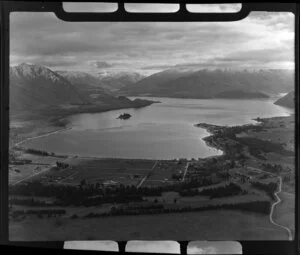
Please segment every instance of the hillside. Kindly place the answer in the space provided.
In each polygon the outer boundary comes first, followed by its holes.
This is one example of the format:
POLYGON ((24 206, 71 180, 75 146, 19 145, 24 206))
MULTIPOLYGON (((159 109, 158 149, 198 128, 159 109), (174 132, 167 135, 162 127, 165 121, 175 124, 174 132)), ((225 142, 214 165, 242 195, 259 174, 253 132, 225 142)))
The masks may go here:
POLYGON ((125 97, 120 98, 115 96, 110 92, 101 87, 97 87, 97 80, 88 74, 76 72, 63 72, 55 72, 44 66, 27 64, 23 64, 10 68, 10 111, 11 117, 20 116, 27 119, 37 118, 38 119, 44 119, 48 117, 61 117, 76 113, 87 112, 100 112, 115 109, 138 107, 146 106, 154 102, 146 100, 131 100, 125 97))
POLYGON ((66 79, 71 83, 78 89, 84 89, 81 87, 90 88, 102 88, 105 92, 105 90, 109 91, 108 90, 105 84, 102 83, 99 78, 94 76, 90 74, 85 72, 75 71, 56 71, 56 73, 60 75, 66 79))
POLYGON ((282 106, 291 108, 295 108, 295 92, 293 91, 289 93, 276 101, 274 104, 282 106))
POLYGON ((172 69, 168 70, 167 70, 148 76, 134 84, 125 86, 126 87, 121 88, 118 92, 122 94, 123 93, 129 95, 152 95, 157 94, 164 89, 165 84, 180 77, 183 77, 187 75, 193 73, 189 71, 171 70, 172 69))
POLYGON ((104 83, 98 78, 90 74, 84 72, 74 71, 57 71, 57 73, 63 77, 71 83, 74 87, 87 96, 92 100, 100 96, 107 95, 113 96, 113 94, 111 91, 109 86, 104 83))
POLYGON ((179 72, 176 70, 168 70, 150 76, 133 85, 124 87, 119 92, 125 95, 132 95, 136 96, 140 95, 168 97, 191 98, 213 98, 224 95, 228 98, 239 98, 237 94, 240 94, 240 98, 257 96, 260 98, 262 94, 271 95, 288 91, 292 89, 294 85, 294 75, 292 71, 286 70, 266 70, 250 71, 246 70, 240 71, 216 70, 208 70, 206 69, 194 72, 179 72), (231 97, 230 91, 235 92, 231 97), (241 91, 238 93, 235 91, 241 91))
POLYGON ((60 105, 80 105, 88 103, 88 99, 82 94, 64 78, 55 72, 43 66, 37 65, 32 65, 24 63, 18 66, 10 68, 10 110, 13 112, 23 110, 35 109, 47 106, 60 105))
POLYGON ((266 94, 261 92, 248 92, 240 90, 228 90, 223 92, 222 92, 216 95, 215 98, 221 98, 234 99, 238 98, 243 99, 264 98, 268 98, 270 97, 266 94))

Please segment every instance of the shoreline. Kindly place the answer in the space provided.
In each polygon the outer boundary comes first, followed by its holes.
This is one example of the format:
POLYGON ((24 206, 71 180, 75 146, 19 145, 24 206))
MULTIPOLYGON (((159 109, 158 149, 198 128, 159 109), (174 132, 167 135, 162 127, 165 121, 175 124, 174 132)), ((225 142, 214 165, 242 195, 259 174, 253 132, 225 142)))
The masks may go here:
MULTIPOLYGON (((242 128, 257 127, 260 125, 261 125, 267 120, 279 118, 286 118, 290 117, 294 115, 294 113, 293 113, 286 116, 281 116, 267 117, 263 118, 257 117, 250 120, 253 120, 257 123, 252 123, 240 125, 225 126, 212 124, 204 123, 198 123, 193 125, 196 127, 201 128, 205 130, 209 133, 209 135, 202 138, 208 146, 222 151, 224 153, 221 155, 210 156, 213 157, 226 156, 226 150, 223 150, 225 149, 219 146, 221 145, 216 146, 209 141, 209 139, 213 139, 217 133, 212 130, 213 129, 217 127, 222 129, 226 128, 237 127, 242 128)), ((210 157, 205 157, 208 158, 210 157)))
MULTIPOLYGON (((40 134, 25 138, 15 143, 12 148, 19 146, 28 141, 43 137, 49 136, 56 133, 67 131, 72 129, 72 127, 66 127, 69 123, 68 118, 75 115, 82 114, 92 114, 103 113, 113 111, 144 108, 144 107, 149 106, 155 103, 161 103, 161 101, 157 101, 157 99, 166 97, 141 96, 127 96, 127 98, 133 102, 137 100, 141 100, 141 105, 137 105, 128 107, 118 107, 111 109, 100 109, 96 107, 92 108, 89 107, 85 108, 79 108, 77 112, 71 111, 67 111, 63 114, 59 116, 54 116, 47 120, 49 127, 62 127, 62 128, 45 132, 41 132, 40 134)), ((214 126, 223 129, 234 127, 239 127, 241 128, 246 127, 257 126, 262 125, 265 119, 267 119, 287 117, 295 114, 290 112, 288 115, 280 116, 267 117, 263 118, 258 117, 249 119, 249 123, 240 125, 232 125, 228 126, 222 125, 218 125, 203 123, 194 124, 193 126, 204 129, 209 134, 203 137, 199 137, 199 139, 204 141, 206 146, 217 151, 214 155, 204 157, 198 156, 197 159, 204 160, 211 158, 221 157, 228 155, 226 148, 218 142, 214 140, 215 135, 214 126), (252 121, 256 121, 253 124, 252 121)), ((152 160, 171 161, 181 159, 179 158, 162 159, 152 158, 138 158, 116 157, 91 156, 78 155, 70 153, 66 153, 65 156, 70 157, 84 158, 99 159, 112 159, 145 160, 152 160)), ((191 158, 184 158, 188 161, 190 161, 194 158, 190 157, 191 158)), ((30 149, 30 147, 23 147, 23 149, 30 149)), ((193 100, 198 98, 189 98, 193 100)))
MULTIPOLYGON (((214 143, 213 139, 215 138, 216 132, 212 130, 217 127, 223 129, 225 128, 236 127, 242 128, 247 127, 256 127, 263 124, 264 120, 278 118, 286 118, 292 116, 293 114, 288 115, 290 116, 279 116, 263 118, 258 117, 254 119, 250 119, 258 122, 255 124, 251 123, 247 124, 232 126, 225 126, 203 123, 194 124, 194 127, 201 128, 210 134, 209 135, 201 138, 205 143, 209 147, 217 150, 222 152, 222 154, 209 156, 205 157, 199 157, 195 160, 208 160, 213 158, 217 158, 227 156, 228 154, 225 148, 219 143, 214 143), (209 140, 212 139, 212 141, 209 140)), ((176 161, 181 158, 166 159, 148 158, 138 158, 116 157, 107 157, 95 156, 73 155, 68 153, 66 154, 58 155, 62 156, 74 158, 92 160, 101 160, 105 159, 116 160, 146 160, 153 161, 157 160, 162 161, 176 161)), ((14 147, 22 144, 25 142, 39 138, 48 136, 53 134, 58 133, 69 130, 72 130, 72 127, 67 127, 56 130, 48 132, 35 136, 27 138, 14 144, 14 147)), ((28 147, 19 147, 24 151, 28 149, 33 149, 28 147)), ((188 159, 186 158, 187 162, 192 161, 192 158, 188 159)), ((131 107, 126 109, 132 109, 131 107)), ((54 155, 57 156, 55 153, 54 151, 54 155)), ((108 111, 113 111, 112 109, 108 111)), ((44 151, 49 153, 49 151, 44 151)), ((64 118, 58 120, 62 120, 64 118)))
MULTIPOLYGON (((159 101, 155 101, 147 100, 148 99, 144 100, 146 103, 138 106, 124 107, 118 107, 111 109, 100 109, 96 108, 90 109, 79 109, 78 112, 64 112, 63 115, 57 116, 53 116, 48 118, 47 122, 49 125, 49 127, 53 126, 54 127, 63 127, 63 128, 46 132, 43 132, 35 136, 27 137, 13 144, 11 149, 13 149, 13 147, 18 146, 23 143, 30 140, 41 137, 51 135, 51 134, 61 132, 67 130, 72 129, 72 127, 67 128, 66 126, 70 123, 69 122, 66 118, 68 118, 74 115, 81 114, 92 114, 103 113, 111 111, 123 110, 130 109, 137 109, 146 107, 151 105, 155 103, 162 103, 159 101)), ((39 119, 33 119, 33 121, 39 121, 39 119)), ((21 121, 29 121, 31 120, 27 120, 23 119, 25 120, 18 120, 21 121)), ((16 127, 14 128, 18 128, 20 127, 16 127)), ((143 100, 142 98, 141 101, 143 101, 143 100)))
MULTIPOLYGON (((25 142, 36 139, 37 138, 45 137, 50 135, 53 134, 68 130, 70 130, 73 128, 71 127, 67 128, 58 129, 53 131, 46 132, 42 134, 39 135, 26 138, 24 140, 20 141, 13 145, 15 146, 13 147, 18 146, 25 142)), ((31 148, 27 148, 25 149, 29 149, 31 148)))

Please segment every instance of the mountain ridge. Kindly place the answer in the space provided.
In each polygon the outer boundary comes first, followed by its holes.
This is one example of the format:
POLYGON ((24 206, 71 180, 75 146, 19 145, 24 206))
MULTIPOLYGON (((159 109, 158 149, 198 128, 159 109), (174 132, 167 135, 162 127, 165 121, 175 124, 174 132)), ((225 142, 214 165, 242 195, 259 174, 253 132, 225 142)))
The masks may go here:
POLYGON ((193 71, 179 72, 175 70, 163 71, 147 77, 133 85, 122 88, 118 91, 120 94, 132 96, 139 96, 144 95, 148 96, 190 98, 214 98, 219 94, 230 90, 234 91, 239 90, 244 93, 243 98, 248 92, 249 96, 257 93, 257 95, 262 94, 270 96, 290 90, 294 85, 294 77, 293 72, 286 70, 259 70, 255 71, 241 70, 234 71, 218 70, 213 70, 201 69, 203 70, 193 71))
POLYGON ((91 84, 91 81, 84 82, 85 77, 91 77, 88 73, 76 72, 77 77, 71 77, 65 72, 56 72, 45 66, 23 63, 17 66, 10 67, 10 112, 12 116, 28 113, 28 118, 34 116, 37 118, 55 117, 84 112, 100 112, 114 109, 131 108, 136 108, 146 106, 154 103, 149 100, 131 100, 125 97, 117 97, 111 93, 102 88, 97 87, 97 84, 91 84))
POLYGON ((276 105, 278 105, 294 109, 295 107, 295 93, 296 92, 292 91, 288 93, 284 96, 280 98, 276 101, 273 103, 276 105))

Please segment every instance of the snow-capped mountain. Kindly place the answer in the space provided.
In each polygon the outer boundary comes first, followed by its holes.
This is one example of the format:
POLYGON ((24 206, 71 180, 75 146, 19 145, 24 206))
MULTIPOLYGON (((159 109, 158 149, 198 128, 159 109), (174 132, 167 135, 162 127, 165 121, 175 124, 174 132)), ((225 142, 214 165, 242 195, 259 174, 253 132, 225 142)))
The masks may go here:
POLYGON ((105 71, 103 72, 98 72, 97 76, 101 82, 102 82, 107 85, 106 86, 110 88, 111 91, 115 91, 126 86, 133 84, 145 78, 145 76, 139 73, 135 72, 124 72, 126 71, 119 72, 105 71))
POLYGON ((60 82, 67 82, 61 79, 63 78, 60 76, 55 72, 51 70, 44 66, 31 64, 25 63, 20 64, 20 65, 13 67, 10 68, 10 72, 11 78, 16 79, 23 79, 32 80, 36 79, 41 78, 45 80, 51 81, 55 83, 60 82))
POLYGON ((67 80, 79 90, 82 91, 86 91, 89 95, 89 91, 91 93, 95 92, 102 93, 109 95, 112 95, 110 88, 110 87, 103 82, 97 77, 85 72, 75 71, 58 71, 56 72, 67 80))
POLYGON ((125 97, 115 97, 112 92, 108 91, 101 87, 98 78, 86 73, 78 72, 56 72, 44 66, 24 63, 10 68, 10 113, 14 116, 20 113, 24 118, 24 112, 27 117, 42 118, 72 114, 80 112, 94 112, 105 111, 113 109, 129 108, 134 107, 142 107, 151 104, 152 102, 140 100, 136 100, 132 101, 125 97))
POLYGON ((64 78, 55 72, 44 66, 24 63, 10 68, 10 105, 12 110, 28 108, 37 108, 51 105, 55 106, 59 105, 76 104, 86 104, 88 101, 73 85, 64 78))

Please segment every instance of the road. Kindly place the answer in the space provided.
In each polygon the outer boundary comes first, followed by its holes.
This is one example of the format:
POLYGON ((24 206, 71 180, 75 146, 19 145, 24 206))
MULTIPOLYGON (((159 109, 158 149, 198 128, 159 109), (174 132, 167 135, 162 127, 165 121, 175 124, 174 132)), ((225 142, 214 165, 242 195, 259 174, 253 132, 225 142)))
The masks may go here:
POLYGON ((77 172, 73 173, 65 178, 61 180, 56 182, 57 184, 60 183, 61 183, 66 180, 71 178, 72 177, 73 177, 78 174, 79 171, 75 171, 77 172))
POLYGON ((291 230, 289 228, 279 224, 275 222, 274 223, 273 217, 274 207, 281 202, 281 200, 279 196, 277 195, 281 192, 282 188, 282 177, 278 177, 279 179, 279 187, 278 191, 273 194, 276 196, 277 200, 275 203, 273 203, 271 207, 271 211, 269 216, 270 222, 274 225, 284 229, 288 232, 288 238, 290 241, 294 239, 292 238, 292 234, 291 230))
POLYGON ((53 134, 68 130, 73 129, 71 128, 63 128, 61 129, 60 129, 52 131, 39 135, 31 137, 29 137, 21 141, 17 142, 14 146, 18 146, 25 142, 35 139, 49 136, 53 134))
MULTIPOLYGON (((280 176, 276 176, 279 180, 279 185, 278 192, 277 190, 274 194, 277 199, 277 201, 276 201, 272 204, 271 209, 269 216, 269 219, 272 224, 285 230, 288 232, 288 240, 293 240, 292 234, 291 230, 287 227, 284 226, 277 223, 273 220, 273 215, 275 206, 279 204, 282 201, 278 195, 282 190, 282 177, 280 176)), ((272 173, 262 170, 258 168, 251 167, 247 167, 249 168, 253 170, 254 170, 270 174, 272 174, 272 173)), ((274 173, 273 175, 275 176, 274 173)))
POLYGON ((155 162, 151 170, 149 170, 151 171, 147 173, 139 183, 137 186, 137 188, 140 188, 144 182, 148 177, 154 170, 158 162, 159 161, 155 161, 155 162))
POLYGON ((185 177, 190 163, 188 162, 185 168, 184 174, 182 179, 181 182, 184 182, 185 177))
POLYGON ((48 166, 50 167, 47 167, 43 170, 33 174, 24 178, 20 180, 15 182, 16 183, 11 184, 11 186, 13 186, 20 183, 33 177, 43 173, 49 170, 53 167, 57 165, 55 164, 51 165, 48 166))

